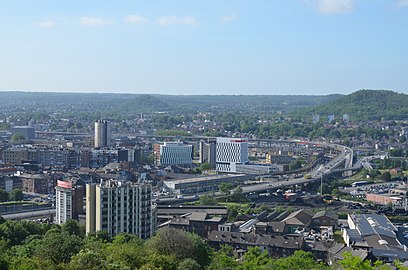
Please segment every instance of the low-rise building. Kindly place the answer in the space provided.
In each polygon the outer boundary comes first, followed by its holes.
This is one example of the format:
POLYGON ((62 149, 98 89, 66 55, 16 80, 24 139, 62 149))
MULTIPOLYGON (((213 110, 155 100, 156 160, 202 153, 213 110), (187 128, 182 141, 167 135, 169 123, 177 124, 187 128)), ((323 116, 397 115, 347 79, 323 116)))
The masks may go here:
POLYGON ((343 229, 343 238, 347 246, 356 249, 363 249, 371 252, 373 256, 385 262, 391 262, 397 259, 401 261, 405 261, 408 260, 408 254, 407 247, 400 242, 397 237, 397 229, 385 215, 373 214, 349 214, 347 219, 349 228, 343 229))
POLYGON ((221 246, 226 244, 232 246, 235 252, 241 255, 247 251, 249 247, 259 247, 262 251, 266 251, 273 257, 283 257, 291 255, 296 251, 302 249, 303 243, 302 237, 298 236, 283 236, 271 235, 251 234, 247 234, 238 232, 218 231, 212 231, 208 237, 208 243, 216 248, 220 248, 221 246))
POLYGON ((45 174, 23 174, 19 176, 21 180, 22 184, 22 188, 24 192, 33 193, 43 194, 47 194, 52 193, 55 186, 55 183, 50 176, 51 175, 45 174))
POLYGON ((286 224, 287 230, 287 232, 291 233, 295 231, 300 229, 307 228, 311 225, 312 221, 313 213, 309 211, 304 209, 300 209, 292 213, 284 219, 281 221, 286 224))
POLYGON ((204 212, 193 212, 186 215, 181 216, 172 218, 171 220, 162 225, 180 229, 186 231, 195 233, 202 237, 208 237, 210 232, 218 230, 219 225, 224 221, 224 218, 215 216, 210 216, 204 212))
POLYGON ((232 183, 236 181, 244 181, 250 177, 242 173, 237 175, 217 175, 202 177, 198 177, 186 179, 174 180, 167 180, 163 182, 163 187, 167 190, 175 194, 196 194, 204 192, 214 191, 219 189, 219 185, 224 182, 228 183, 232 183))
POLYGON ((314 228, 331 227, 333 230, 337 228, 338 222, 338 216, 336 213, 329 211, 325 210, 317 212, 313 215, 312 220, 312 227, 314 228))
POLYGON ((293 159, 293 157, 288 155, 272 154, 268 154, 270 153, 266 154, 266 162, 272 164, 290 164, 293 159))

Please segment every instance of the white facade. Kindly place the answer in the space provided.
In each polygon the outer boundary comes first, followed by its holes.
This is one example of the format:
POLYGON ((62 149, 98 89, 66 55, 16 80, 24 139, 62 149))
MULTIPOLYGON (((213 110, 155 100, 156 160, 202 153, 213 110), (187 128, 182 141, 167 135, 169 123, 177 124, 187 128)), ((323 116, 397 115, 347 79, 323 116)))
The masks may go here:
POLYGON ((183 143, 179 142, 165 142, 164 145, 160 145, 160 165, 191 165, 192 163, 193 148, 192 145, 184 145, 183 143))
POLYGON ((64 181, 58 180, 55 189, 56 193, 55 200, 56 213, 55 222, 57 224, 62 224, 71 219, 78 220, 78 214, 83 213, 83 197, 84 187, 80 185, 76 185, 70 181, 64 181))
POLYGON ((99 120, 95 122, 95 133, 94 144, 95 148, 98 148, 110 146, 111 142, 111 133, 110 124, 106 121, 99 120))
POLYGON ((70 189, 61 188, 57 187, 56 190, 56 198, 55 202, 56 206, 56 216, 55 223, 58 224, 62 224, 71 219, 73 219, 72 212, 72 193, 70 189))
POLYGON ((248 162, 248 138, 224 138, 218 137, 216 145, 216 167, 217 171, 224 172, 236 172, 236 164, 244 164, 248 162))
POLYGON ((261 165, 243 164, 236 164, 235 168, 237 173, 253 174, 254 175, 268 174, 274 172, 279 171, 279 170, 276 166, 270 165, 261 165))

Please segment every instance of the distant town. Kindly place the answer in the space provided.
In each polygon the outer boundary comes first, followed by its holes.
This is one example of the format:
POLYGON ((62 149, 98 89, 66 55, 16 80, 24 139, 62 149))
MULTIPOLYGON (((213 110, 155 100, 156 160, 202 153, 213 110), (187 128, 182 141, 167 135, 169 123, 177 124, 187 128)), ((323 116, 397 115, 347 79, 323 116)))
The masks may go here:
POLYGON ((204 96, 200 98, 152 95, 74 94, 6 92, 0 95, 0 144, 0 240, 15 264, 21 266, 14 256, 27 258, 28 269, 46 269, 34 258, 46 258, 49 268, 67 265, 73 269, 83 269, 84 262, 94 262, 89 269, 298 269, 283 266, 291 260, 304 260, 306 269, 408 269, 408 137, 407 96, 389 91, 362 90, 349 95, 311 96, 231 96, 204 96), (125 260, 125 254, 115 256, 106 254, 117 252, 114 245, 129 245, 140 240, 137 245, 140 249, 155 250, 157 258, 145 256, 137 265, 125 260), (57 240, 65 232, 70 236, 60 240, 62 249, 53 253, 52 237, 59 230, 57 240), (352 260, 370 268, 347 268, 352 260), (182 250, 179 245, 186 245, 185 254, 182 250), (13 233, 10 228, 22 228, 13 233), (115 263, 124 268, 112 268, 115 263))

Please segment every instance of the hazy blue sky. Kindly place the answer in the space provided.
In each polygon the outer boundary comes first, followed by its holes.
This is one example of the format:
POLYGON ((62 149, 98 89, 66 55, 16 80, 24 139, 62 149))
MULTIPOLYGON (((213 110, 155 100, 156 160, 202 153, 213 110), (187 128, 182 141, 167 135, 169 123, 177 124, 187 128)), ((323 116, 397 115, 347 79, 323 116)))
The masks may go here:
POLYGON ((215 0, 0 0, 0 89, 7 90, 155 93, 172 94, 314 94, 349 93, 359 89, 387 89, 408 93, 408 0, 243 0, 239 1, 215 0))

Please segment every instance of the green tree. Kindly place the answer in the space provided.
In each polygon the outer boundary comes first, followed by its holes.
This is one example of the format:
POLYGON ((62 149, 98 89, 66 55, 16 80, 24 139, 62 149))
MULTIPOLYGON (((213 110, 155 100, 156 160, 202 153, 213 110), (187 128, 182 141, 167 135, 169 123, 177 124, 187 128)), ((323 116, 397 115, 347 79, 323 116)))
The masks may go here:
POLYGON ((235 220, 239 214, 239 207, 235 205, 229 205, 228 207, 227 205, 228 215, 228 221, 231 222, 235 221, 235 220))
POLYGON ((371 266, 370 261, 363 261, 360 257, 354 256, 349 252, 345 252, 343 255, 343 260, 339 261, 339 265, 341 269, 348 270, 372 270, 376 269, 371 266))
POLYGON ((292 255, 284 258, 280 258, 276 260, 270 262, 267 269, 285 270, 300 269, 326 270, 330 269, 330 268, 316 261, 312 253, 307 252, 303 251, 297 251, 292 255))
POLYGON ((1 189, 0 190, 0 202, 5 202, 9 200, 9 195, 5 190, 1 189))
POLYGON ((14 221, 8 220, 0 225, 0 236, 8 242, 9 246, 19 245, 23 243, 29 235, 43 235, 48 228, 47 225, 37 224, 32 222, 26 221, 14 221))
POLYGON ((158 254, 175 256, 178 259, 183 259, 188 258, 192 256, 192 252, 193 246, 192 241, 188 237, 186 233, 180 230, 175 229, 166 227, 158 230, 155 236, 149 239, 146 243, 147 248, 157 253, 158 254))
POLYGON ((9 196, 9 200, 14 201, 22 201, 24 197, 22 189, 14 189, 10 191, 9 196))
POLYGON ((245 253, 244 258, 242 265, 241 265, 237 268, 241 270, 263 269, 267 269, 266 265, 270 264, 272 261, 270 257, 266 251, 262 252, 260 248, 258 247, 249 247, 247 252, 245 253))
POLYGON ((384 172, 381 176, 381 179, 385 181, 391 181, 391 175, 389 171, 384 172))
POLYGON ((222 182, 219 186, 220 191, 226 195, 224 196, 228 196, 230 193, 230 191, 232 188, 233 187, 231 183, 222 182))
POLYGON ((19 133, 15 133, 15 135, 14 133, 11 139, 12 142, 17 142, 26 140, 25 136, 23 134, 19 133))
POLYGON ((57 233, 59 232, 48 232, 44 237, 36 252, 36 255, 42 258, 52 260, 55 264, 64 263, 69 263, 72 256, 78 253, 81 249, 83 245, 82 239, 75 235, 71 235, 65 232, 57 233))
POLYGON ((183 260, 188 258, 192 258, 204 268, 210 261, 210 249, 203 241, 199 236, 192 234, 187 233, 183 231, 172 228, 162 228, 157 231, 156 235, 151 238, 146 242, 146 246, 149 251, 162 255, 172 256, 179 260, 183 260))
POLYGON ((201 195, 199 199, 200 205, 217 205, 217 201, 216 200, 213 196, 206 194, 202 195, 201 195))
POLYGON ((193 259, 189 258, 188 258, 180 262, 177 268, 177 270, 199 270, 203 268, 193 259))
POLYGON ((33 258, 23 257, 11 257, 10 261, 9 262, 9 268, 7 269, 24 270, 56 270, 59 268, 51 261, 46 259, 34 257, 33 258))
POLYGON ((116 262, 119 262, 123 265, 128 267, 132 269, 138 269, 146 262, 144 257, 146 253, 143 247, 144 241, 134 235, 128 234, 120 234, 115 236, 112 243, 108 244, 105 251, 108 255, 109 260, 116 262))
POLYGON ((295 170, 301 168, 303 163, 304 163, 304 160, 302 158, 298 158, 294 160, 289 164, 289 169, 291 170, 295 170))
POLYGON ((238 263, 233 256, 232 247, 230 246, 222 246, 221 250, 215 252, 211 262, 207 269, 210 270, 221 270, 219 269, 226 270, 233 270, 237 269, 238 265, 238 263))
POLYGON ((100 270, 108 269, 107 263, 106 260, 102 254, 88 249, 84 249, 86 250, 81 250, 79 253, 74 255, 68 266, 68 269, 77 270, 87 269, 88 270, 97 270, 102 269, 100 270))
POLYGON ((177 266, 178 262, 177 260, 178 259, 173 256, 169 255, 165 255, 153 252, 155 253, 153 253, 148 254, 145 258, 146 262, 143 266, 138 269, 143 270, 175 270, 177 266))
POLYGON ((211 164, 207 162, 202 164, 201 165, 200 167, 201 171, 207 171, 213 169, 211 164))
POLYGON ((61 227, 61 231, 70 235, 75 235, 81 238, 85 238, 85 230, 84 226, 81 226, 77 221, 73 220, 67 220, 61 227))

